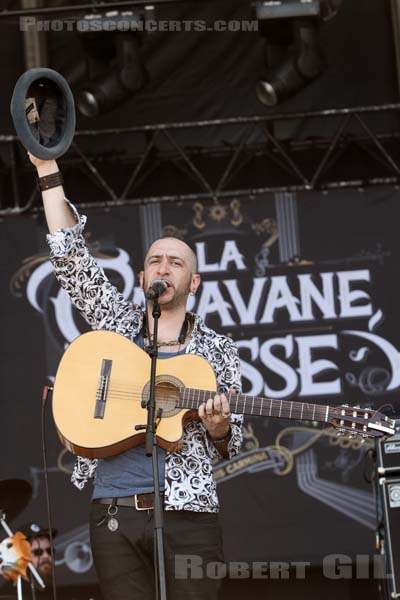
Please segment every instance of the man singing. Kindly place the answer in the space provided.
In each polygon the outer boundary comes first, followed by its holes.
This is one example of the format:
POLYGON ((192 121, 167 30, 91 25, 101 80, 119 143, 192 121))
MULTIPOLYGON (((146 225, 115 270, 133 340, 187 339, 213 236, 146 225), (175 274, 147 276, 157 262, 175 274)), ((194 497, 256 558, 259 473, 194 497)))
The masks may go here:
MULTIPOLYGON (((212 470, 212 460, 217 457, 232 457, 239 452, 242 440, 242 416, 231 414, 227 395, 230 389, 240 391, 240 366, 237 348, 232 340, 209 329, 198 315, 185 312, 189 294, 195 294, 200 284, 196 256, 187 244, 175 238, 163 238, 155 241, 147 251, 139 282, 145 294, 156 279, 165 282, 165 289, 158 299, 161 309, 158 333, 158 355, 160 359, 184 353, 199 355, 206 359, 214 370, 218 386, 217 394, 199 407, 198 418, 187 423, 184 428, 183 447, 175 453, 158 449, 159 478, 164 510, 164 545, 168 598, 175 600, 216 600, 220 583, 218 579, 181 577, 179 570, 179 556, 196 555, 204 564, 223 560, 221 536, 218 525, 218 500, 212 470)), ((96 569, 105 600, 149 600, 155 597, 154 576, 153 518, 154 492, 151 462, 141 444, 115 457, 95 460, 77 457, 72 480, 81 490, 89 478, 95 477, 90 523, 92 549, 96 569), (116 525, 110 520, 115 512, 116 525)), ((110 282, 89 252, 82 234, 86 221, 64 197, 61 174, 55 161, 42 161, 30 155, 31 161, 37 168, 49 233, 48 237, 55 274, 74 305, 93 329, 115 331, 125 336, 145 350, 152 344, 153 320, 150 301, 146 313, 137 305, 123 297, 110 282)))

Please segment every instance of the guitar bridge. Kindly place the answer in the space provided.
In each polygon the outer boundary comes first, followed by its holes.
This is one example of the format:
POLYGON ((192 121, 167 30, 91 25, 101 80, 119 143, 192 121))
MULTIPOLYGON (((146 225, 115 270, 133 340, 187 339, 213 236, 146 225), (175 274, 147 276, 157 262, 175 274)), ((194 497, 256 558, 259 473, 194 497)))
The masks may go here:
POLYGON ((98 386, 96 394, 96 401, 94 413, 94 418, 103 419, 104 417, 108 389, 110 378, 112 364, 112 360, 107 359, 103 359, 102 364, 100 377, 98 386))

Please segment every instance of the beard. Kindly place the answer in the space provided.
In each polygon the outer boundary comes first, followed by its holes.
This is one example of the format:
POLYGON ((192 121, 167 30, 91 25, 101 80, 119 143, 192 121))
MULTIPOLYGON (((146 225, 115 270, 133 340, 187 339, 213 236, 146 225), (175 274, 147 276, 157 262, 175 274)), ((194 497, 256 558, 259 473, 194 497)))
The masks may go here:
MULTIPOLYGON (((171 299, 164 302, 162 297, 163 293, 158 300, 160 304, 164 307, 170 308, 174 308, 179 307, 183 305, 186 306, 188 296, 190 292, 190 285, 192 276, 191 273, 188 277, 188 281, 181 284, 177 287, 173 287, 174 293, 171 299)), ((148 291, 148 286, 144 275, 143 278, 143 289, 145 293, 148 291)), ((170 285, 167 289, 171 289, 170 285)), ((169 283, 168 279, 165 280, 169 283)))
POLYGON ((44 582, 47 584, 51 583, 52 579, 52 566, 51 562, 46 560, 41 563, 37 568, 38 571, 44 582))

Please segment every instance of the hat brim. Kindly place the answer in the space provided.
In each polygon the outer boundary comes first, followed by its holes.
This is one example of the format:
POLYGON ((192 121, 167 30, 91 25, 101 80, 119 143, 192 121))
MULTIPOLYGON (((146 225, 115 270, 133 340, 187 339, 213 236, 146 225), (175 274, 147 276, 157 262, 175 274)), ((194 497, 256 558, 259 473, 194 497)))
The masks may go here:
POLYGON ((70 87, 62 75, 52 69, 42 68, 32 68, 21 75, 15 86, 11 101, 11 113, 17 135, 26 149, 36 157, 42 160, 49 160, 56 159, 63 155, 71 145, 75 132, 76 120, 74 100, 70 87), (62 117, 58 119, 57 128, 57 136, 46 145, 36 136, 27 118, 25 103, 29 89, 41 81, 50 83, 57 95, 57 100, 62 117))
POLYGON ((50 528, 39 527, 38 531, 31 531, 31 524, 27 524, 16 529, 19 531, 30 541, 35 538, 42 537, 46 537, 50 538, 50 530, 53 538, 57 537, 58 530, 54 528, 48 529, 50 528))
MULTIPOLYGON (((27 536, 27 539, 30 540, 39 537, 49 537, 50 539, 50 530, 48 529, 42 529, 37 533, 27 536)), ((51 532, 51 537, 54 538, 57 536, 58 530, 52 527, 51 532)))

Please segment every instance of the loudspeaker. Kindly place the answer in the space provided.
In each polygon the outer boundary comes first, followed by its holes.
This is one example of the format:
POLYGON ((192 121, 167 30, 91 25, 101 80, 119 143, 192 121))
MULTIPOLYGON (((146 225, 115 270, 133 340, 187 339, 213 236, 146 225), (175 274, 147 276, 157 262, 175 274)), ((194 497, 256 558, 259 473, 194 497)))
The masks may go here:
POLYGON ((66 548, 64 553, 65 563, 68 568, 72 571, 76 573, 84 573, 90 570, 90 569, 92 567, 93 561, 92 555, 90 547, 86 543, 78 541, 69 544, 66 548))
POLYGON ((377 441, 377 466, 378 474, 387 476, 390 475, 400 475, 400 433, 396 433, 396 434, 387 438, 382 438, 377 441))
POLYGON ((387 478, 379 478, 378 483, 378 492, 379 496, 378 501, 381 507, 381 511, 383 530, 383 539, 382 552, 385 556, 386 568, 386 577, 388 598, 400 598, 400 477, 389 477, 387 478))

